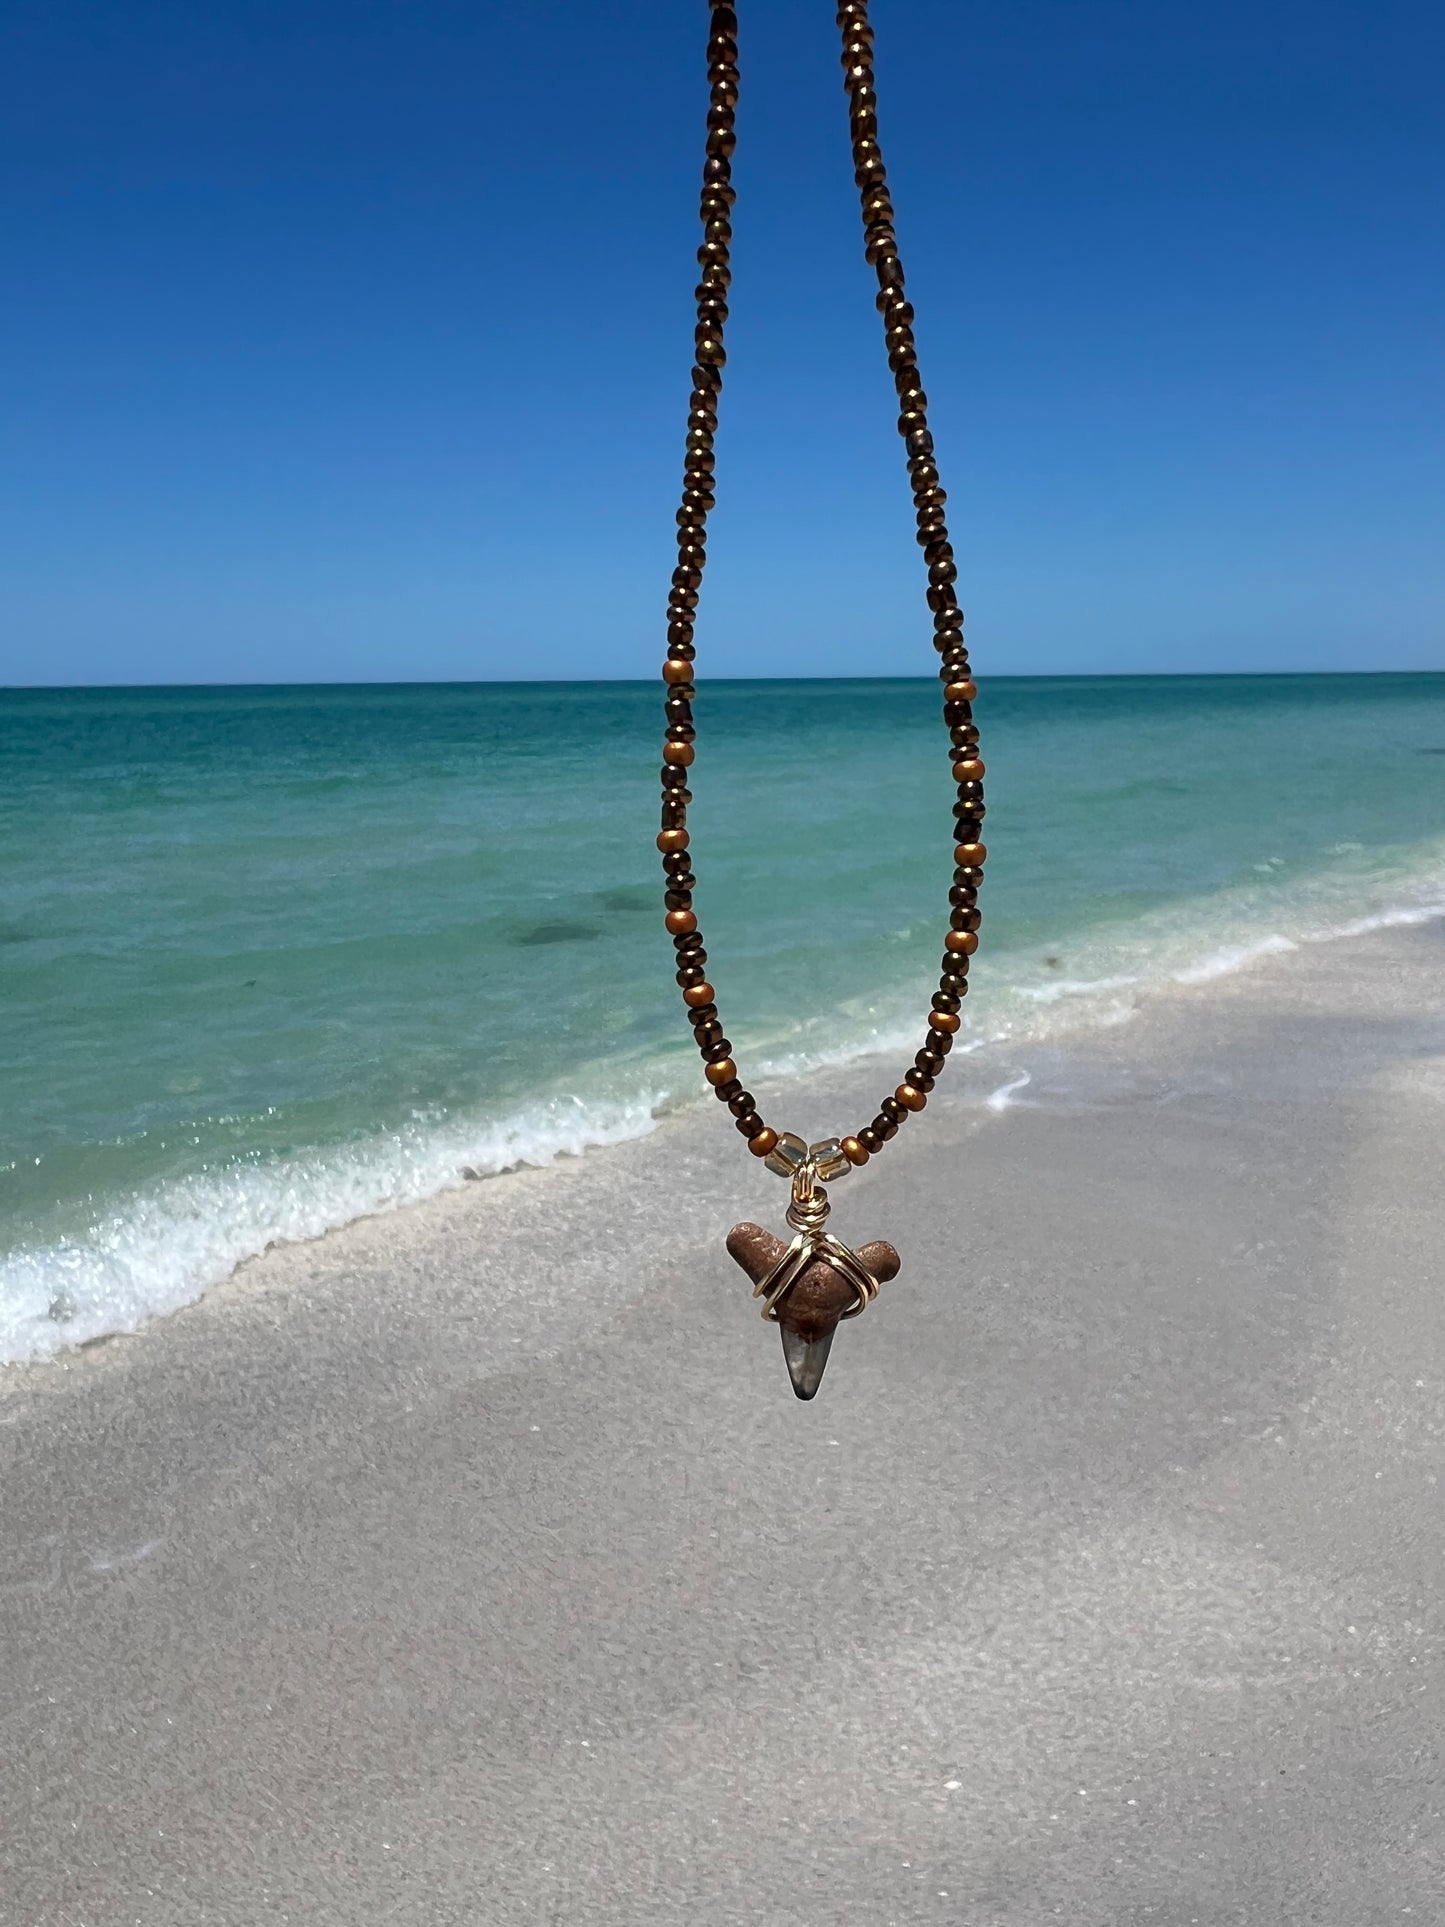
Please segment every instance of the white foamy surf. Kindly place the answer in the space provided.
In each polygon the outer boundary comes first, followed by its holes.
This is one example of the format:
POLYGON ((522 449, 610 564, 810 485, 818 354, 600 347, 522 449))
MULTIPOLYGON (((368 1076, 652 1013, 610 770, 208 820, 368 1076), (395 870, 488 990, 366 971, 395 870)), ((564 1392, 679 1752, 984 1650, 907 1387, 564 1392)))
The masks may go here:
POLYGON ((104 1335, 134 1331, 148 1319, 185 1307, 270 1245, 312 1239, 361 1218, 419 1203, 469 1181, 523 1165, 546 1166, 567 1155, 645 1135, 654 1128, 658 1099, 646 1092, 631 1102, 585 1105, 579 1099, 557 1098, 499 1123, 455 1122, 414 1127, 352 1146, 256 1163, 158 1185, 96 1222, 85 1237, 0 1258, 0 1363, 43 1358, 104 1335))

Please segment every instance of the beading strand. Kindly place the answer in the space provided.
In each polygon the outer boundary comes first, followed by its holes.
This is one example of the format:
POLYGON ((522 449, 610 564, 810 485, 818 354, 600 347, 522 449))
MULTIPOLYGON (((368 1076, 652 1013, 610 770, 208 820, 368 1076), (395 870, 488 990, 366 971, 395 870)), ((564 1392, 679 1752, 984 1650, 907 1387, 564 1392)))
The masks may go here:
MULTIPOLYGON (((871 1123, 840 1143, 850 1165, 865 1164, 914 1112, 922 1110, 952 1046, 980 922, 977 900, 986 852, 982 839, 984 770, 972 708, 975 695, 955 587, 957 574, 913 337, 914 310, 907 300, 880 148, 867 0, 846 0, 837 12, 866 255, 877 276, 888 359, 900 405, 898 427, 905 444, 943 686, 943 713, 958 800, 953 809, 954 872, 939 989, 933 994, 925 1043, 871 1123)), ((693 903, 695 883, 686 824, 689 769, 694 760, 695 618, 706 555, 706 518, 714 503, 714 439, 723 368, 732 206, 731 166, 739 85, 736 11, 732 5, 712 0, 707 62, 710 96, 701 205, 703 235, 682 502, 677 514, 678 556, 668 608, 661 828, 657 839, 666 879, 666 925, 676 948, 677 978, 704 1063, 707 1080, 730 1109, 753 1154, 767 1159, 777 1150, 780 1135, 763 1121, 742 1082, 720 1020, 693 903)))

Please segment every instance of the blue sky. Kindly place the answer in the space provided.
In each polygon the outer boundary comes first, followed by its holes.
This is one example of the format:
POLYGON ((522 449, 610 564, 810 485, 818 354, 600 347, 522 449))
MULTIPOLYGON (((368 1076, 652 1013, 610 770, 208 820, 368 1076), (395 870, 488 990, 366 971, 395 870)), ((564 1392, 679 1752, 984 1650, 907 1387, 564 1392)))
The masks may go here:
MULTIPOLYGON (((239 681, 650 675, 660 655, 690 346, 706 10, 701 0, 234 4, 11 0, 5 11, 0 147, 7 292, 0 315, 0 679, 13 682, 239 681)), ((1445 18, 1434 4, 1180 5, 1174 0, 875 0, 882 125, 977 662, 982 673, 1445 667, 1445 99, 1445 18)), ((830 0, 743 0, 736 271, 709 576, 699 637, 707 668, 726 674, 927 673, 929 628, 871 282, 862 261, 830 0)))

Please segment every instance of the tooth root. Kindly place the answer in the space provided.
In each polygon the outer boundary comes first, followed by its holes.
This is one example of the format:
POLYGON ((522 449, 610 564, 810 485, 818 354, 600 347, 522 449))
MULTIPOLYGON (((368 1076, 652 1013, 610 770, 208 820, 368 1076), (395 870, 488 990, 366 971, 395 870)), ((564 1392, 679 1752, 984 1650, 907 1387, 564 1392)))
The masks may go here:
POLYGON ((837 1326, 807 1336, 780 1323, 782 1346, 793 1389, 799 1400, 811 1400, 819 1388, 837 1326))

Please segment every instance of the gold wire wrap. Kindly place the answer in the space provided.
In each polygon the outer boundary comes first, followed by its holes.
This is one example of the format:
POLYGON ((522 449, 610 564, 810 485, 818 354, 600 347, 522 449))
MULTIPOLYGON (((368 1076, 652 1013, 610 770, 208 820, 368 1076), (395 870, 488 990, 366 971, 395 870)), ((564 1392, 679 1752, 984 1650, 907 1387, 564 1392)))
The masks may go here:
POLYGON ((753 1297, 764 1299, 761 1315, 766 1320, 777 1320, 779 1303, 814 1260, 826 1262, 854 1287, 856 1302, 839 1316, 843 1319, 858 1317, 879 1294, 880 1281, 850 1248, 823 1228, 831 1208, 825 1190, 817 1180, 814 1162, 810 1153, 792 1177, 792 1197, 785 1217, 797 1234, 782 1257, 754 1287, 753 1297))

